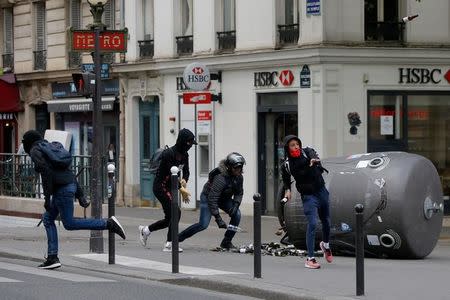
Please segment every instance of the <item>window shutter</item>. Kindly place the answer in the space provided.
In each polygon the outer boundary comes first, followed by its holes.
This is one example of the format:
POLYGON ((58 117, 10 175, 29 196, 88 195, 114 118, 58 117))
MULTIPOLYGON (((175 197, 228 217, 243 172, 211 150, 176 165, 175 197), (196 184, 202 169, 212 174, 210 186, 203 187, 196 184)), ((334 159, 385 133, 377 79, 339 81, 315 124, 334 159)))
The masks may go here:
POLYGON ((11 8, 4 8, 3 11, 4 27, 3 25, 4 31, 4 48, 5 54, 12 54, 13 52, 13 9, 11 8))
POLYGON ((74 28, 72 29, 81 29, 81 0, 70 0, 70 26, 74 28))
POLYGON ((285 3, 285 24, 287 25, 294 24, 294 1, 292 0, 286 0, 285 3))
POLYGON ((111 30, 115 28, 115 17, 114 19, 115 13, 115 0, 111 0, 107 2, 106 3, 104 7, 103 19, 102 21, 107 27, 107 29, 111 29, 111 30))
POLYGON ((46 15, 45 7, 45 2, 35 2, 35 14, 36 30, 35 35, 36 33, 36 51, 40 51, 45 50, 46 45, 45 40, 45 34, 46 34, 45 30, 46 24, 45 25, 46 19, 45 13, 46 15))
POLYGON ((223 31, 228 31, 235 30, 235 0, 223 0, 223 31))

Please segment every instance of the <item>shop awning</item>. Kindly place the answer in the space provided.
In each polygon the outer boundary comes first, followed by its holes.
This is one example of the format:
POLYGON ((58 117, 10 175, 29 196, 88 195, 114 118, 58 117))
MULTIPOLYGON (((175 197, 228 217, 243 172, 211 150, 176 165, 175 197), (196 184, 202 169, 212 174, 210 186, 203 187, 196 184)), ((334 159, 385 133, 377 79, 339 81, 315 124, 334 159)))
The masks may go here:
POLYGON ((10 74, 5 74, 0 76, 0 112, 16 112, 23 111, 20 101, 19 91, 18 87, 16 83, 15 75, 12 73, 8 73, 10 74))
MULTIPOLYGON (((93 111, 93 105, 92 98, 63 98, 65 99, 51 100, 47 101, 47 108, 48 112, 78 112, 93 111)), ((112 111, 114 106, 115 97, 102 97, 102 111, 112 111)))

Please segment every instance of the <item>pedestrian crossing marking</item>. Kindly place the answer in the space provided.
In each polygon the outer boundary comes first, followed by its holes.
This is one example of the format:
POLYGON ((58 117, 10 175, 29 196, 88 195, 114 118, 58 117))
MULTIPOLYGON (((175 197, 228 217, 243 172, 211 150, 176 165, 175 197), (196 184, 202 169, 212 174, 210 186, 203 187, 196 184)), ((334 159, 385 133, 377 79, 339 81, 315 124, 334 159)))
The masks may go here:
POLYGON ((0 277, 0 283, 12 283, 19 282, 23 282, 23 281, 12 279, 4 277, 0 277))
POLYGON ((65 272, 58 270, 53 270, 39 269, 36 267, 30 267, 14 264, 0 262, 0 269, 30 274, 40 276, 47 277, 69 281, 74 282, 116 282, 113 280, 102 278, 85 275, 76 274, 65 272))
MULTIPOLYGON (((131 257, 116 255, 115 257, 115 261, 117 265, 121 265, 130 267, 155 270, 167 272, 172 272, 172 264, 166 263, 150 260, 131 257)), ((179 265, 179 269, 180 273, 192 275, 229 275, 244 274, 242 273, 225 271, 206 268, 195 267, 179 265)), ((102 254, 90 253, 88 254, 83 254, 75 255, 76 257, 104 262, 107 263, 108 261, 108 254, 102 254)))
POLYGON ((0 215, 0 228, 5 228, 26 227, 35 227, 38 223, 41 220, 37 219, 30 218, 16 217, 12 216, 0 215))

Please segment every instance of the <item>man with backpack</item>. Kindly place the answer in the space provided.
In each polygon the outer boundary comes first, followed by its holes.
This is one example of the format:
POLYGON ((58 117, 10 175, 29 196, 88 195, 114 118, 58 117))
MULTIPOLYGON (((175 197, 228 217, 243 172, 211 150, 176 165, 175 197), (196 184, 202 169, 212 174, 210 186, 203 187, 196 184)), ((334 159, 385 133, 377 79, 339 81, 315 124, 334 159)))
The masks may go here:
MULTIPOLYGON (((138 230, 140 243, 145 247, 151 232, 166 228, 168 227, 167 240, 162 250, 168 252, 172 252, 171 215, 171 203, 172 199, 171 188, 171 174, 170 170, 172 166, 177 166, 182 172, 182 179, 180 180, 179 187, 184 202, 188 204, 190 195, 186 188, 190 173, 189 170, 189 157, 188 152, 193 145, 197 145, 194 134, 189 129, 183 128, 179 132, 175 145, 169 148, 164 149, 158 156, 158 164, 156 174, 153 185, 153 190, 154 194, 162 206, 164 214, 164 219, 158 221, 148 226, 139 225, 138 230)), ((181 218, 181 212, 179 208, 178 214, 181 218)), ((180 247, 179 252, 183 251, 180 247)))
POLYGON ((209 174, 208 180, 204 186, 200 198, 200 213, 199 222, 190 226, 179 234, 179 241, 181 242, 197 233, 206 229, 210 222, 211 216, 214 216, 217 224, 219 228, 227 229, 220 245, 221 248, 229 250, 235 248, 232 241, 240 222, 241 214, 239 208, 243 195, 243 167, 245 164, 245 160, 243 156, 236 152, 232 152, 224 159, 220 161, 219 166, 212 170, 209 174), (228 227, 221 217, 219 212, 219 208, 226 212, 231 218, 228 227))
POLYGON ((43 191, 45 199, 43 221, 47 236, 48 244, 48 254, 46 260, 37 267, 44 269, 54 269, 61 266, 58 256, 58 242, 57 229, 55 225, 55 218, 60 215, 65 229, 70 230, 104 230, 108 229, 125 239, 125 234, 123 228, 119 222, 114 216, 108 219, 81 219, 73 217, 74 207, 74 198, 77 191, 77 183, 74 175, 70 168, 72 158, 70 154, 60 143, 56 142, 50 143, 42 138, 41 134, 37 131, 33 130, 29 130, 23 136, 23 144, 25 152, 30 156, 34 164, 35 171, 41 174, 42 180, 43 191))
POLYGON ((329 193, 325 186, 324 180, 322 176, 323 171, 327 171, 321 165, 320 160, 315 150, 311 148, 302 148, 301 140, 296 135, 289 135, 284 138, 284 148, 286 160, 282 167, 282 174, 283 184, 285 192, 284 196, 289 202, 291 198, 291 175, 295 180, 295 185, 301 196, 304 212, 308 222, 306 234, 307 256, 305 267, 311 269, 317 269, 321 267, 314 257, 315 233, 318 214, 322 224, 323 241, 320 242, 320 247, 327 262, 331 263, 333 259, 332 253, 329 245, 330 229, 330 220, 329 193))

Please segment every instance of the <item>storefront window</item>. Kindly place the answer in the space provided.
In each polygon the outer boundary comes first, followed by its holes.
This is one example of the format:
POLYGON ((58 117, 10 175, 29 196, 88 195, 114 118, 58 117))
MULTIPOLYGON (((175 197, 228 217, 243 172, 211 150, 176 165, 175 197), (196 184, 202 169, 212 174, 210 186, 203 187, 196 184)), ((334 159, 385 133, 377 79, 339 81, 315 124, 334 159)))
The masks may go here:
POLYGON ((440 177, 443 190, 445 213, 450 215, 450 94, 436 93, 425 94, 421 93, 370 91, 369 95, 368 124, 368 152, 387 151, 405 151, 426 157, 434 164, 440 177))

